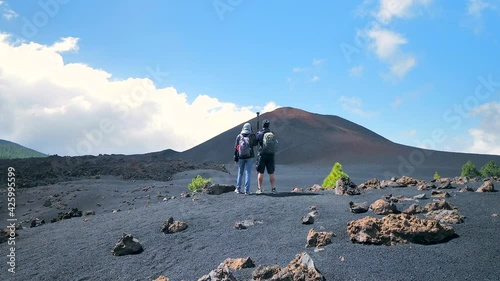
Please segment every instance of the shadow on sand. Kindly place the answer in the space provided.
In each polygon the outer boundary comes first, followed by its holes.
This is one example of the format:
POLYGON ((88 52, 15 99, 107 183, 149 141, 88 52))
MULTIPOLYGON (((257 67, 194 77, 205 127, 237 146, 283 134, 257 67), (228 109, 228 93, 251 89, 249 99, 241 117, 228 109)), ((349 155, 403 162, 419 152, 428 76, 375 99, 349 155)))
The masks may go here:
POLYGON ((320 196, 321 194, 312 193, 296 192, 279 192, 275 193, 270 193, 254 194, 257 196, 261 196, 278 197, 286 197, 305 196, 320 196))

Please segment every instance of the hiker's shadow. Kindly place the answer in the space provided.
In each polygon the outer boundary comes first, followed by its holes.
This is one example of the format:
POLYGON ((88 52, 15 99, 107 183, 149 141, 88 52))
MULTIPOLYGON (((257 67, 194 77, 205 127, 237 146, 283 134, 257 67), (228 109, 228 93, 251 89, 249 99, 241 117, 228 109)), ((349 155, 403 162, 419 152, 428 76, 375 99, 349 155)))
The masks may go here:
POLYGON ((260 196, 279 197, 288 197, 305 196, 318 196, 322 194, 313 193, 297 192, 279 192, 277 193, 265 193, 257 195, 260 196))

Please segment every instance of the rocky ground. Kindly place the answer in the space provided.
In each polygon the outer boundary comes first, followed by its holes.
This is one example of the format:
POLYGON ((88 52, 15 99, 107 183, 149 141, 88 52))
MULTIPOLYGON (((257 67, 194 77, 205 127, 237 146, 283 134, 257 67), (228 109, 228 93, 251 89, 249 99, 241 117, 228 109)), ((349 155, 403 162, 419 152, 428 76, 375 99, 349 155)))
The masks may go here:
POLYGON ((21 188, 31 187, 51 184, 78 179, 99 179, 102 175, 111 176, 115 176, 120 179, 143 180, 156 180, 167 181, 171 179, 172 175, 183 171, 197 169, 209 169, 221 171, 227 171, 223 165, 207 162, 193 162, 169 158, 168 156, 161 153, 151 153, 153 154, 129 155, 108 155, 69 157, 51 156, 44 158, 15 159, 11 160, 0 160, 0 182, 7 182, 7 171, 8 167, 13 167, 16 171, 16 185, 21 188))
MULTIPOLYGON (((500 192, 475 192, 480 189, 498 188, 499 182, 495 180, 486 182, 452 178, 433 182, 421 175, 391 179, 371 179, 372 172, 378 167, 343 167, 351 176, 351 182, 345 182, 334 191, 307 189, 320 182, 331 167, 279 166, 277 170, 278 194, 246 195, 231 192, 213 196, 205 193, 187 194, 187 185, 197 174, 212 178, 214 183, 234 185, 236 166, 227 164, 227 172, 210 169, 198 169, 172 173, 169 180, 126 180, 113 176, 102 176, 23 189, 16 195, 19 203, 16 213, 24 227, 16 231, 16 274, 12 275, 2 266, 0 280, 154 280, 163 275, 171 280, 222 280, 223 276, 232 280, 266 280, 267 276, 284 279, 288 276, 310 276, 308 280, 455 280, 496 280, 500 276, 498 232, 500 228, 500 192), (223 262, 240 269, 224 269, 223 262)), ((6 192, 1 192, 0 215, 6 217, 6 192)), ((7 243, 1 243, 0 250, 4 257, 10 249, 7 243)), ((252 191, 257 187, 253 176, 252 191)), ((264 187, 269 192, 267 177, 264 187)))

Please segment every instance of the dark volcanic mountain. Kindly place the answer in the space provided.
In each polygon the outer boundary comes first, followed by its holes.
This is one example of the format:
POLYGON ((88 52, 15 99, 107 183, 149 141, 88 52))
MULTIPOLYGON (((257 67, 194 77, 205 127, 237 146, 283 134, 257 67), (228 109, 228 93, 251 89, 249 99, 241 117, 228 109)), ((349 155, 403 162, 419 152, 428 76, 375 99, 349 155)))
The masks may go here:
MULTIPOLYGON (((403 167, 408 166, 415 168, 422 166, 430 168, 446 167, 460 170, 462 164, 469 160, 473 161, 479 168, 491 159, 500 164, 500 156, 482 155, 433 151, 397 144, 359 125, 337 116, 315 114, 293 108, 286 107, 261 115, 260 120, 268 119, 271 123, 271 130, 274 131, 279 141, 279 150, 276 155, 277 164, 331 164, 338 162, 345 164, 377 164, 383 166, 403 167)), ((201 144, 181 153, 176 156, 197 161, 212 161, 222 163, 228 163, 232 161, 233 150, 235 139, 243 124, 241 124, 201 144)), ((255 130, 257 120, 255 118, 249 121, 255 130)))

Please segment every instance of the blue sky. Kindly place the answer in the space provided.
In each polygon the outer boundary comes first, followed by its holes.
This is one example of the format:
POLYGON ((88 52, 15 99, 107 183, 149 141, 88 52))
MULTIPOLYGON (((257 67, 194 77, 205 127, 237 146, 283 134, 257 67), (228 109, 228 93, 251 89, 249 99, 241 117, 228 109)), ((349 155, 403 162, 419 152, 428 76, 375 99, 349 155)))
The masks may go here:
POLYGON ((0 54, 0 99, 3 104, 0 138, 16 141, 50 154, 142 153, 170 148, 184 150, 252 117, 253 112, 271 110, 280 106, 290 106, 317 113, 337 115, 362 125, 395 142, 449 151, 500 154, 500 33, 500 0, 437 1, 429 0, 306 1, 259 1, 237 0, 185 1, 101 1, 89 0, 5 1, 0 1, 0 32, 4 55, 0 54), (134 94, 138 85, 154 83, 135 103, 113 110, 113 102, 134 94), (42 73, 31 74, 34 64, 42 73), (110 125, 113 129, 105 130, 103 123, 110 125))

